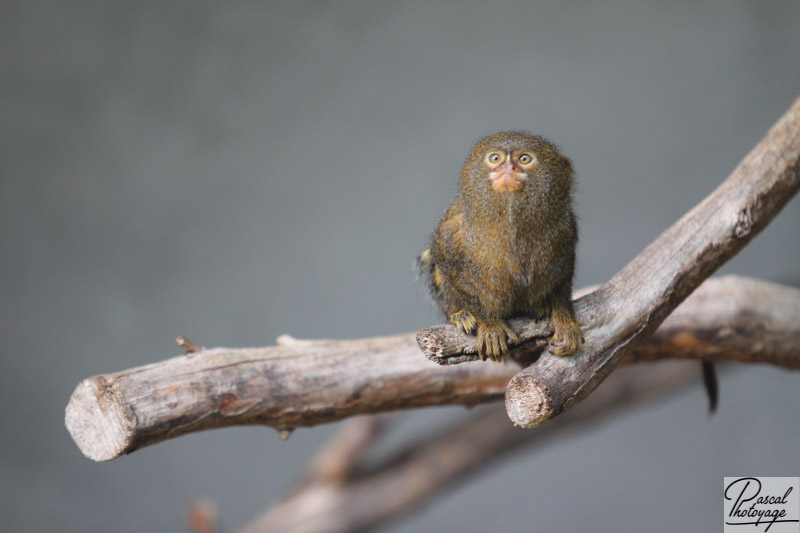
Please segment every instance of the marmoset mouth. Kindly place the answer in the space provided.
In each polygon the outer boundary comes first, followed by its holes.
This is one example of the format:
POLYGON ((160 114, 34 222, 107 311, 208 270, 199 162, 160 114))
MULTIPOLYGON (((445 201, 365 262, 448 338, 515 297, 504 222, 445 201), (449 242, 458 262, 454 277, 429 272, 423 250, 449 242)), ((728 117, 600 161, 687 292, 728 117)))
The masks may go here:
POLYGON ((499 192, 513 192, 521 188, 524 180, 527 178, 527 174, 507 170, 505 171, 499 171, 491 172, 489 175, 492 187, 499 192))

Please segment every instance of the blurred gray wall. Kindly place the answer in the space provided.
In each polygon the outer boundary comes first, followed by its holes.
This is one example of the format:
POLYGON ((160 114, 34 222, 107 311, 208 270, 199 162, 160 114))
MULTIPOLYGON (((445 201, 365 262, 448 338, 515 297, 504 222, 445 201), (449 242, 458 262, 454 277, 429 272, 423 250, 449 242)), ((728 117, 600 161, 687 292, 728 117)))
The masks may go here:
MULTIPOLYGON (((0 332, 3 352, 0 379, 0 515, 5 531, 184 531, 184 508, 199 495, 218 501, 228 531, 240 526, 281 493, 335 426, 300 430, 285 443, 263 428, 237 428, 186 436, 102 465, 84 459, 63 428, 63 409, 75 385, 84 377, 149 363, 179 353, 173 339, 180 333, 203 345, 266 345, 285 332, 301 338, 369 336, 411 331, 439 320, 410 267, 453 192, 461 163, 474 139, 501 128, 526 128, 554 139, 572 158, 581 178, 577 206, 582 223, 577 286, 602 282, 720 182, 800 93, 800 1, 634 2, 388 2, 174 3, 24 1, 0 3, 0 332)), ((750 367, 723 376, 721 412, 708 420, 700 384, 688 393, 492 469, 388 531, 718 531, 721 527, 721 487, 723 475, 800 475, 798 374, 750 367)), ((723 271, 776 280, 798 279, 800 204, 796 200, 723 271)), ((402 427, 413 434, 463 415, 461 408, 408 413, 402 427)))

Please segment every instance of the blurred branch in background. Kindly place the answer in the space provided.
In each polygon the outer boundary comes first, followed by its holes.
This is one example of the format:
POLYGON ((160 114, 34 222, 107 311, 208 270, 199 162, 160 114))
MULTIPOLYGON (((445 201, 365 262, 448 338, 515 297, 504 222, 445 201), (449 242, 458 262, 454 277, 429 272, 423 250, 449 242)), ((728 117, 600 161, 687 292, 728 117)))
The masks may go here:
POLYGON ((683 362, 667 362, 654 367, 649 365, 626 368, 614 373, 585 404, 539 428, 528 430, 514 427, 498 405, 465 417, 453 425, 410 445, 376 464, 369 464, 366 446, 350 456, 345 470, 337 459, 340 442, 352 439, 364 441, 359 436, 366 434, 377 436, 374 426, 385 419, 370 417, 354 420, 324 446, 310 472, 296 489, 243 529, 241 533, 337 533, 365 531, 406 514, 418 507, 432 503, 449 487, 525 448, 546 445, 572 431, 588 429, 619 413, 641 407, 644 402, 662 398, 694 382, 698 374, 696 365, 683 362), (321 467, 331 457, 331 470, 348 473, 340 476, 319 475, 329 469, 321 467))

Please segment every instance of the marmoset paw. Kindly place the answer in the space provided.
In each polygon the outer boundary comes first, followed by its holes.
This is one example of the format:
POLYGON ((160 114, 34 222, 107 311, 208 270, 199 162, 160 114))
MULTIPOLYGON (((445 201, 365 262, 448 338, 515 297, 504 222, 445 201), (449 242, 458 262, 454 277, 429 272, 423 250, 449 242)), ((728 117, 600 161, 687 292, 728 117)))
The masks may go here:
POLYGON ((462 309, 450 316, 450 321, 461 331, 469 335, 474 334, 477 326, 477 322, 474 316, 468 311, 462 309))
POLYGON ((560 356, 566 356, 572 354, 581 348, 585 340, 583 335, 577 322, 571 321, 565 322, 554 322, 555 333, 549 340, 552 346, 553 354, 560 356))
POLYGON ((479 322, 477 331, 478 343, 478 354, 482 361, 488 359, 499 362, 510 357, 508 343, 514 344, 519 342, 518 335, 502 321, 479 322))

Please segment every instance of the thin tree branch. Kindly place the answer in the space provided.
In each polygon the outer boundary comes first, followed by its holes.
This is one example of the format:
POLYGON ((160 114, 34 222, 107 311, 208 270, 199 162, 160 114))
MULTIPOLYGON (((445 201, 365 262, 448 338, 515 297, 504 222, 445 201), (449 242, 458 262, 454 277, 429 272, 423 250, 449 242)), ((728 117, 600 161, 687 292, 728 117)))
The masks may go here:
POLYGON ((586 340, 583 349, 573 356, 559 358, 546 349, 538 360, 512 378, 508 385, 505 398, 507 413, 514 423, 524 427, 534 427, 570 408, 585 398, 599 385, 634 346, 653 332, 661 323, 697 286, 763 229, 800 188, 800 99, 798 99, 721 185, 709 196, 664 232, 625 267, 596 291, 575 302, 576 313, 586 340))
POLYGON ((354 472, 359 466, 370 449, 381 437, 388 426, 388 415, 384 413, 364 417, 356 419, 342 431, 336 434, 316 456, 311 462, 305 476, 304 485, 332 483, 342 483, 346 480, 351 478, 354 472))
MULTIPOLYGON (((371 467, 362 460, 350 477, 333 480, 318 479, 293 492, 243 529, 241 533, 332 533, 365 531, 430 502, 443 492, 444 488, 451 486, 526 447, 546 445, 569 431, 587 429, 622 411, 640 407, 644 401, 650 401, 676 391, 696 380, 698 374, 696 365, 672 362, 661 366, 656 373, 650 368, 631 368, 615 373, 584 405, 534 432, 523 430, 510 425, 501 408, 493 408, 464 418, 451 426, 407 447, 396 454, 371 467)), ((346 428, 336 439, 344 439, 351 430, 346 428)), ((360 424, 355 424, 355 431, 361 434, 360 424)), ((324 449, 336 448, 332 441, 324 449)))
MULTIPOLYGON (((448 366, 433 365, 420 353, 413 334, 347 341, 298 341, 282 336, 280 345, 262 348, 211 348, 125 371, 86 378, 78 385, 66 409, 66 426, 84 455, 96 461, 109 460, 139 448, 194 431, 233 425, 262 424, 283 430, 341 419, 348 416, 430 405, 455 404, 472 405, 501 399, 509 379, 521 368, 517 363, 491 363, 448 366)), ((705 331, 696 337, 711 346, 720 339, 740 338, 744 347, 748 339, 769 334, 774 350, 755 351, 754 360, 796 369, 800 363, 800 290, 742 278, 728 277, 708 281, 672 315, 671 320, 679 320, 684 312, 689 317, 686 331, 705 331), (745 320, 728 336, 713 333, 716 315, 731 317, 745 313, 760 320, 745 320)), ((693 357, 692 343, 671 343, 682 348, 674 356, 693 357)), ((705 345, 693 343, 699 357, 710 356, 705 345)), ((731 355, 736 360, 746 360, 747 353, 731 355)), ((714 359, 725 359, 726 353, 713 353, 714 359)), ((730 332, 723 321, 723 332, 730 332)))

